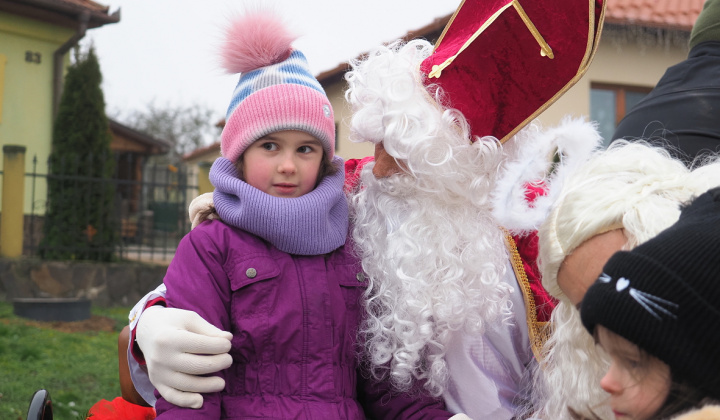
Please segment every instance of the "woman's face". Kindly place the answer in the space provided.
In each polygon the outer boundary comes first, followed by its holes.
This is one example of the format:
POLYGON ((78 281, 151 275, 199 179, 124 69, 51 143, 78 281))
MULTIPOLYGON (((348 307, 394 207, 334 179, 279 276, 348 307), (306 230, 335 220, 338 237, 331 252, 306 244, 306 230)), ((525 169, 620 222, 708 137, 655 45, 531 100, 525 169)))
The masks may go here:
POLYGON ((660 409, 668 396, 671 384, 670 369, 668 365, 658 359, 640 351, 638 347, 629 341, 599 325, 597 329, 598 342, 610 356, 611 363, 607 373, 600 382, 601 388, 610 395, 610 404, 615 415, 616 419, 631 420, 640 420, 651 419, 660 409))
POLYGON ((623 229, 616 229, 592 237, 584 242, 565 258, 557 274, 557 283, 562 291, 575 306, 579 305, 587 290, 597 279, 601 273, 604 265, 614 253, 622 249, 627 242, 623 229))

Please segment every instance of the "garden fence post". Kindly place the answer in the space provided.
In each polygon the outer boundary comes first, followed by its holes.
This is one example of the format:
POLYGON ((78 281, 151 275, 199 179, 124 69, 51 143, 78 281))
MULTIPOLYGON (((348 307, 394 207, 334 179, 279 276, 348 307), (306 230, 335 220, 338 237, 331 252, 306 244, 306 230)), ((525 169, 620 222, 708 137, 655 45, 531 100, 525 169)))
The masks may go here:
POLYGON ((26 147, 17 145, 4 145, 3 150, 2 206, 0 220, 0 257, 20 257, 23 251, 24 225, 24 199, 25 159, 26 147))

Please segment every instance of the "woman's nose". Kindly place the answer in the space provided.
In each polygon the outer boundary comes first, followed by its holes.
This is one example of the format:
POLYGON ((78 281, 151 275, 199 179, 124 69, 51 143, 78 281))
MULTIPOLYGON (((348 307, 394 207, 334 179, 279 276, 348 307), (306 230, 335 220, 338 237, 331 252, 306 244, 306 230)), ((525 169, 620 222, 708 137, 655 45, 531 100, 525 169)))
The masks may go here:
POLYGON ((619 373, 615 364, 611 364, 610 368, 608 370, 601 380, 600 383, 601 388, 606 392, 610 394, 616 394, 622 391, 622 384, 620 379, 618 376, 619 373))

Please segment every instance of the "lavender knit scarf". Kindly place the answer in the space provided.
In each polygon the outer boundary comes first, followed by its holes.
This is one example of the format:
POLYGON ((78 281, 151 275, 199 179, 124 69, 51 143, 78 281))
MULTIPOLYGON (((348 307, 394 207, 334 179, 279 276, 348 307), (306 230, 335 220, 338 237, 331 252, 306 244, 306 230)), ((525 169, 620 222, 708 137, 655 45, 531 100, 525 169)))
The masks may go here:
POLYGON ((210 180, 215 187, 213 197, 214 205, 221 219, 227 223, 264 239, 283 252, 301 255, 318 255, 328 253, 342 246, 345 242, 348 231, 348 203, 343 191, 344 180, 343 159, 336 156, 332 162, 341 169, 335 174, 324 178, 314 190, 300 197, 294 198, 281 198, 272 196, 261 191, 240 180, 235 166, 227 159, 221 157, 214 162, 210 171, 210 180))

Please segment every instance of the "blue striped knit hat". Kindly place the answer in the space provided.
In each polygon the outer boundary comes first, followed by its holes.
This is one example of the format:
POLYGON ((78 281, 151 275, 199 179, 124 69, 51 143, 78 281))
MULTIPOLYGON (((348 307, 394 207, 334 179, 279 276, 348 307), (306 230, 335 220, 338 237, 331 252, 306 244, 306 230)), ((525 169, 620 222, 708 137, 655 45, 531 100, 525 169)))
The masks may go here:
POLYGON ((224 67, 232 73, 241 73, 226 115, 226 124, 221 137, 221 154, 233 163, 237 161, 247 147, 259 138, 277 131, 296 130, 306 132, 319 139, 328 158, 334 157, 335 141, 335 125, 333 111, 329 100, 323 88, 310 72, 306 58, 300 51, 292 49, 291 44, 295 37, 289 33, 278 17, 265 11, 258 11, 245 15, 233 23, 228 32, 223 54, 224 67))

